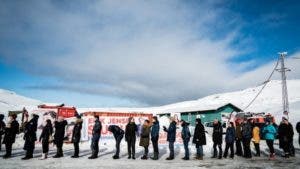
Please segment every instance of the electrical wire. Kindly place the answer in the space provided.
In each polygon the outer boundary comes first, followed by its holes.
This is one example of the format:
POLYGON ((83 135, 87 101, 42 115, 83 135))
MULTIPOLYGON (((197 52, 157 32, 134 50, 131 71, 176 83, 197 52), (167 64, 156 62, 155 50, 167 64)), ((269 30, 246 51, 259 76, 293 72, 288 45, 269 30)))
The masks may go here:
POLYGON ((264 83, 264 84, 260 90, 257 94, 250 102, 243 110, 244 111, 252 105, 252 104, 257 98, 261 93, 266 86, 267 84, 270 80, 276 70, 277 66, 278 66, 279 62, 280 59, 278 59, 274 68, 268 78, 264 83))

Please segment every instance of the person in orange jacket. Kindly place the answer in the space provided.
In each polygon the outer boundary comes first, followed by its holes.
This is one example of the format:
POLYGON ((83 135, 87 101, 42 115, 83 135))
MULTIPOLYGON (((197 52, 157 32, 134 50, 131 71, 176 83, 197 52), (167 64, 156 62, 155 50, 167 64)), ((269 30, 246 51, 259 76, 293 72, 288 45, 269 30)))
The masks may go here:
POLYGON ((252 131, 252 141, 255 147, 256 152, 255 156, 258 156, 259 158, 260 154, 260 129, 257 123, 254 123, 254 127, 252 131))

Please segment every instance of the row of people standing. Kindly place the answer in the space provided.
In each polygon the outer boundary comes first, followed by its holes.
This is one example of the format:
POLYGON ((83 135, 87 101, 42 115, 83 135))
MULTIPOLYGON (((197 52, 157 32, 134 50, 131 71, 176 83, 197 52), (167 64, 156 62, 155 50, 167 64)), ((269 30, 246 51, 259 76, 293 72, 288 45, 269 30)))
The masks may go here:
POLYGON ((265 126, 260 127, 258 123, 254 123, 251 119, 246 119, 241 123, 237 122, 235 128, 233 122, 229 122, 225 135, 225 141, 226 145, 224 154, 222 154, 222 139, 223 131, 221 123, 217 120, 214 121, 213 132, 213 141, 214 143, 213 148, 214 152, 212 158, 217 158, 221 159, 222 155, 226 158, 228 154, 228 150, 230 149, 230 157, 233 158, 235 154, 247 158, 252 158, 251 147, 251 142, 253 143, 256 152, 254 156, 260 156, 260 143, 261 139, 265 139, 267 145, 270 151, 269 159, 275 159, 274 141, 278 136, 279 140, 279 147, 283 149, 284 154, 282 156, 287 158, 295 155, 295 149, 293 145, 293 136, 294 134, 292 125, 287 121, 289 119, 283 118, 281 123, 280 123, 279 127, 273 123, 271 119, 267 119, 265 126), (234 153, 234 144, 236 144, 236 152, 234 153), (219 150, 219 154, 217 154, 217 146, 219 150))

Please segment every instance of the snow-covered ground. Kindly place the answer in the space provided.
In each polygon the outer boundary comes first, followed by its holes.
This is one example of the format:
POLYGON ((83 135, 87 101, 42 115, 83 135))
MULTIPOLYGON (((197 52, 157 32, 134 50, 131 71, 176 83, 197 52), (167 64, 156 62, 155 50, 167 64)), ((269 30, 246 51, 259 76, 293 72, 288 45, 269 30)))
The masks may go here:
MULTIPOLYGON (((245 159, 237 156, 233 159, 228 158, 220 160, 216 159, 211 159, 212 148, 212 144, 210 135, 207 135, 207 140, 208 144, 204 147, 205 156, 203 161, 193 160, 185 161, 181 159, 184 153, 183 146, 179 144, 175 146, 175 153, 176 157, 175 160, 169 161, 165 160, 169 153, 167 145, 160 145, 160 158, 157 162, 150 159, 146 160, 141 160, 140 158, 143 154, 143 148, 139 147, 137 140, 136 147, 136 160, 127 159, 127 151, 126 142, 122 139, 120 159, 118 160, 113 160, 112 157, 114 154, 114 141, 107 142, 104 140, 100 140, 100 149, 99 158, 94 160, 89 160, 87 157, 91 155, 91 151, 89 148, 89 143, 82 143, 80 146, 80 158, 76 159, 69 158, 73 153, 73 148, 71 144, 64 145, 64 157, 59 159, 51 158, 55 153, 56 149, 52 145, 50 148, 49 158, 46 160, 38 160, 41 156, 41 146, 37 145, 33 159, 26 161, 21 160, 25 153, 22 149, 22 145, 14 145, 13 154, 13 158, 9 159, 5 159, 0 158, 0 169, 24 169, 29 168, 33 169, 44 168, 49 168, 53 169, 60 168, 79 168, 81 169, 86 168, 90 169, 93 168, 116 169, 160 169, 203 168, 209 168, 238 169, 251 168, 262 169, 266 168, 291 169, 300 169, 300 149, 298 144, 295 140, 296 153, 296 157, 287 159, 279 157, 282 151, 278 148, 278 142, 275 143, 275 148, 277 156, 275 160, 272 161, 268 160, 268 150, 266 147, 265 141, 261 141, 262 157, 254 157, 251 159, 245 159)), ((195 155, 195 146, 190 143, 191 157, 195 155)), ((4 151, 0 151, 0 156, 3 156, 4 151)), ((152 147, 150 144, 150 154, 152 154, 152 147)), ((252 144, 252 151, 254 154, 254 148, 252 144)), ((22 139, 20 135, 18 139, 22 139)), ((22 143, 19 140, 18 143, 22 143)))

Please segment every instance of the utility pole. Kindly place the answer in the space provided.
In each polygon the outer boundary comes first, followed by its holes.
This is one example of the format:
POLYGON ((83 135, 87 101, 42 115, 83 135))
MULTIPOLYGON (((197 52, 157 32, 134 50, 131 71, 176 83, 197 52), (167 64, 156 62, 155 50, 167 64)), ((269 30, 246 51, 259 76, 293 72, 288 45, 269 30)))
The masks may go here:
POLYGON ((276 70, 281 73, 282 87, 282 100, 283 110, 283 114, 287 116, 288 119, 289 107, 288 94, 286 78, 286 72, 290 71, 291 70, 285 67, 285 61, 284 63, 287 53, 288 52, 280 52, 279 54, 278 52, 280 59, 279 57, 281 66, 278 70, 277 68, 276 70))

